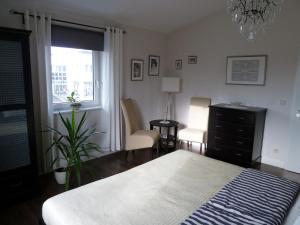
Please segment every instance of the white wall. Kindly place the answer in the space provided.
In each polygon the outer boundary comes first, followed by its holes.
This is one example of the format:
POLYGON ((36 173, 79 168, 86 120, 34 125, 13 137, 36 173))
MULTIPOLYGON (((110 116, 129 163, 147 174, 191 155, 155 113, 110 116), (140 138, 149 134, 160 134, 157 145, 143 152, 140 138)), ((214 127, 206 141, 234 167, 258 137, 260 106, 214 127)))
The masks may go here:
POLYGON ((300 173, 300 165, 299 161, 300 155, 300 147, 299 149, 300 143, 300 118, 295 116, 298 112, 300 108, 300 49, 298 49, 298 59, 296 75, 294 85, 294 94, 292 104, 291 118, 290 125, 291 127, 289 135, 289 140, 290 142, 287 163, 286 168, 291 171, 295 172, 300 173))
MULTIPOLYGON (((148 67, 147 63, 149 54, 155 54, 161 56, 161 74, 165 74, 166 62, 166 51, 167 47, 166 40, 166 35, 148 30, 126 26, 117 23, 117 26, 125 28, 126 32, 127 32, 124 39, 124 89, 125 97, 131 97, 136 101, 143 117, 143 126, 148 127, 148 121, 157 118, 160 114, 161 109, 160 94, 160 77, 150 77, 147 75, 148 71, 148 67), (140 82, 134 82, 130 81, 130 62, 131 58, 140 58, 145 60, 144 80, 140 82)), ((25 9, 43 11, 52 14, 52 17, 69 21, 98 26, 104 26, 112 23, 100 17, 88 17, 90 16, 80 14, 80 12, 70 12, 66 9, 62 9, 54 6, 50 6, 46 8, 35 5, 27 5, 29 3, 12 0, 2 0, 0 7, 0 26, 23 29, 22 20, 20 16, 12 15, 9 14, 9 10, 12 9, 24 11, 25 9)), ((101 110, 88 111, 88 125, 97 124, 97 129, 100 133, 94 138, 94 141, 104 148, 108 148, 109 144, 109 140, 106 132, 107 130, 106 121, 101 112, 101 110)), ((35 111, 35 115, 37 124, 36 129, 38 131, 40 130, 39 117, 39 96, 37 75, 33 72, 33 86, 35 111)), ((55 122, 56 126, 60 127, 59 122, 56 117, 55 122)), ((40 146, 39 133, 37 131, 38 141, 38 146, 40 146)))
MULTIPOLYGON (((223 10, 199 21, 183 29, 171 34, 167 37, 160 33, 132 27, 124 26, 127 32, 124 42, 124 96, 135 99, 141 112, 144 127, 148 127, 148 121, 156 118, 160 118, 162 113, 162 95, 160 91, 160 77, 148 77, 148 54, 161 55, 161 75, 177 75, 182 77, 182 92, 176 95, 176 116, 179 121, 186 124, 187 120, 187 112, 190 96, 204 96, 211 97, 214 103, 221 102, 240 101, 246 104, 269 108, 268 111, 263 148, 263 162, 283 167, 288 157, 288 140, 289 124, 291 109, 293 84, 296 71, 296 65, 297 49, 300 45, 300 28, 297 23, 299 19, 300 2, 296 0, 285 1, 282 13, 272 25, 268 26, 267 34, 259 36, 256 42, 250 43, 244 40, 238 32, 236 25, 232 23, 229 16, 223 10), (232 55, 250 55, 252 54, 265 54, 269 55, 266 82, 265 87, 253 86, 239 86, 225 85, 226 67, 226 57, 232 55), (144 59, 144 80, 140 82, 130 82, 130 58, 137 58, 144 59), (187 65, 187 55, 197 55, 199 64, 195 65, 187 65), (179 72, 174 70, 175 59, 183 59, 183 70, 179 72), (287 105, 280 105, 280 99, 287 100, 287 105)), ((10 0, 2 0, 0 10, 0 26, 18 28, 22 28, 21 17, 9 15, 8 10, 12 8, 19 10, 30 9, 46 10, 35 5, 27 5, 22 1, 10 0)), ((66 9, 53 8, 47 6, 47 12, 55 12, 53 17, 99 26, 111 23, 100 17, 93 17, 70 12, 66 9)), ((100 111, 89 111, 91 123, 97 123, 101 132, 105 132, 106 128, 102 126, 104 119, 96 120, 101 117, 100 111)), ((102 134, 97 139, 102 146, 107 146, 106 134, 102 134)), ((35 96, 38 96, 37 82, 33 73, 33 80, 35 96)), ((39 101, 37 97, 34 104, 37 110, 39 101)))
POLYGON ((127 34, 125 35, 124 64, 125 77, 124 81, 125 89, 125 96, 134 99, 141 111, 142 123, 143 127, 149 129, 149 121, 158 118, 162 118, 162 103, 161 80, 162 76, 166 75, 166 66, 167 40, 166 35, 144 30, 134 28, 126 27, 127 34), (132 58, 144 59, 144 76, 143 81, 131 81, 131 73, 130 62, 132 58), (160 56, 160 76, 148 76, 148 60, 149 54, 160 56))
POLYGON ((249 42, 243 39, 239 33, 236 25, 232 23, 229 15, 223 10, 174 33, 170 34, 168 40, 168 75, 179 75, 182 79, 182 92, 176 95, 177 119, 185 124, 187 123, 187 112, 190 97, 195 96, 203 96, 212 98, 213 103, 237 101, 243 102, 244 104, 268 108, 262 154, 263 158, 263 162, 276 166, 283 167, 286 161, 288 152, 288 137, 293 85, 296 68, 297 48, 300 44, 300 28, 298 24, 300 20, 300 2, 297 0, 284 1, 283 11, 273 24, 268 26, 266 35, 260 35, 254 43, 249 42), (256 55, 259 54, 268 54, 268 66, 265 86, 251 86, 225 85, 226 69, 226 57, 238 55, 256 55), (187 55, 198 55, 198 65, 187 65, 187 55), (183 70, 179 72, 175 70, 175 59, 183 59, 183 70), (281 99, 287 101, 286 105, 279 104, 281 99))

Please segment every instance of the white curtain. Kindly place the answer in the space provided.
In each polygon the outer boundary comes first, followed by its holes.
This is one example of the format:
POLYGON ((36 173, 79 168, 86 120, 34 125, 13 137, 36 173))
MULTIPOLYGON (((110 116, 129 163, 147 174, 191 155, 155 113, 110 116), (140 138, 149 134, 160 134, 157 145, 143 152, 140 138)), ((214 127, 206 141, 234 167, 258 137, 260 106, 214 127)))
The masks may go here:
POLYGON ((102 97, 103 105, 108 123, 107 126, 108 132, 109 146, 111 151, 117 151, 122 149, 122 116, 120 106, 120 101, 123 94, 122 82, 123 76, 123 30, 118 28, 107 27, 105 34, 105 40, 103 68, 103 88, 102 97))
MULTIPOLYGON (((25 13, 25 28, 32 31, 31 38, 31 59, 33 66, 32 70, 34 74, 32 76, 38 80, 37 84, 39 88, 35 88, 36 95, 34 99, 39 101, 39 112, 34 112, 40 114, 36 117, 40 118, 41 123, 40 125, 41 129, 36 131, 41 133, 41 146, 37 146, 38 156, 40 165, 39 166, 40 172, 47 172, 53 168, 50 168, 52 158, 52 154, 46 152, 52 141, 52 135, 47 132, 40 132, 42 131, 46 131, 49 127, 53 127, 53 117, 52 94, 51 64, 51 16, 41 13, 33 12, 34 17, 31 19, 27 10, 25 13)), ((38 102, 35 102, 36 105, 38 102)))

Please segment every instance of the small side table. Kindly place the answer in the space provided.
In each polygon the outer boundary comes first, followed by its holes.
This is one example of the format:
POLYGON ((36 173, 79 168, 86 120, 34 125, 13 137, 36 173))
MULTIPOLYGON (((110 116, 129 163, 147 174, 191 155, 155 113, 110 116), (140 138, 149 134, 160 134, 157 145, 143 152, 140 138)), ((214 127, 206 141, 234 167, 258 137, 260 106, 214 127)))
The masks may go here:
POLYGON ((160 135, 161 133, 160 143, 160 147, 161 147, 168 150, 167 151, 176 149, 177 138, 177 134, 178 122, 173 120, 168 120, 167 119, 168 123, 162 123, 163 120, 153 120, 151 121, 150 122, 150 129, 153 130, 155 126, 156 127, 159 127, 160 135), (166 136, 162 134, 162 128, 166 128, 167 129, 167 133, 166 136), (174 134, 171 134, 170 132, 171 128, 174 128, 174 134))

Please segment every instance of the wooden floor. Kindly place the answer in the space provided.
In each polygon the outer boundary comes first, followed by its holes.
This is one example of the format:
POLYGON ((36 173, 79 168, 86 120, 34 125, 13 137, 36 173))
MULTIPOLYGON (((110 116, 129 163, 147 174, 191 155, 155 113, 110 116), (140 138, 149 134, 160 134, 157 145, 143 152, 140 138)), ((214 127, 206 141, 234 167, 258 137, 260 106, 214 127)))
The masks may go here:
MULTIPOLYGON (((37 225, 41 215, 41 206, 45 200, 59 193, 63 192, 63 186, 59 185, 55 182, 53 174, 48 174, 40 177, 40 184, 41 194, 36 197, 36 198, 13 205, 1 210, 0 215, 0 225, 37 225)), ((127 160, 125 158, 125 152, 123 151, 104 156, 100 158, 88 161, 85 165, 82 178, 84 184, 104 178, 122 172, 151 160, 152 160, 152 153, 150 149, 136 151, 135 155, 130 154, 127 160), (88 173, 89 170, 93 171, 93 174, 88 173)), ((300 174, 296 174, 274 167, 266 165, 261 165, 258 169, 280 176, 285 177, 300 183, 300 174)))

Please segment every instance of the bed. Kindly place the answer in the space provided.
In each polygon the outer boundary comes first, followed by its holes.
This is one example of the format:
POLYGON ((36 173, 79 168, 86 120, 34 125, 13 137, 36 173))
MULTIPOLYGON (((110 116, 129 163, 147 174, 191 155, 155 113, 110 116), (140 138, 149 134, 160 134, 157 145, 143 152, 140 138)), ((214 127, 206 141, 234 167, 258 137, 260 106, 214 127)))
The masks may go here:
POLYGON ((230 182, 242 172, 243 168, 186 151, 179 150, 159 158, 127 171, 105 179, 97 181, 50 198, 43 205, 42 213, 44 222, 48 225, 113 225, 119 224, 124 225, 151 225, 149 224, 163 225, 180 224, 200 206, 207 202, 227 184, 230 182))

